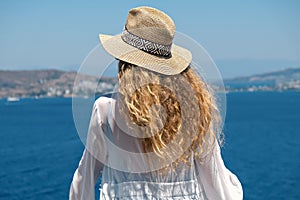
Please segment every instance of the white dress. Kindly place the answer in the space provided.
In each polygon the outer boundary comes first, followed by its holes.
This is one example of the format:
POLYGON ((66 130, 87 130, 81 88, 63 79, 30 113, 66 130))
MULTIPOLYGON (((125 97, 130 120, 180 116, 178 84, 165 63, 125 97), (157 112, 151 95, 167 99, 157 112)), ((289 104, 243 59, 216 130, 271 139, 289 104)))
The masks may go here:
POLYGON ((221 157, 220 149, 217 143, 210 154, 200 161, 192 156, 190 166, 184 163, 177 165, 175 170, 170 170, 162 174, 157 171, 150 172, 132 173, 127 171, 126 164, 135 162, 111 152, 110 148, 105 139, 107 137, 116 144, 128 151, 137 152, 142 152, 140 143, 118 129, 113 119, 115 102, 113 98, 101 97, 96 100, 93 109, 86 146, 77 169, 74 174, 70 189, 69 200, 93 200, 95 197, 95 184, 102 171, 102 179, 100 191, 100 199, 125 199, 135 200, 142 199, 192 199, 201 200, 205 199, 214 200, 238 200, 243 199, 243 192, 241 184, 236 176, 227 169, 221 157), (126 170, 113 169, 114 163, 119 163, 126 170), (103 164, 99 160, 103 161, 107 164, 103 164))

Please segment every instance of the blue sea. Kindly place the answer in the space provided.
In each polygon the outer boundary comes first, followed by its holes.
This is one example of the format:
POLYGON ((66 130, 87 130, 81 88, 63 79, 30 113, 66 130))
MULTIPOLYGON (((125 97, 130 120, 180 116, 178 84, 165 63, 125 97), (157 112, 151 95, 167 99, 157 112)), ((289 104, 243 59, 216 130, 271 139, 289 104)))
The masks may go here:
MULTIPOLYGON (((244 199, 267 200, 265 199, 280 200, 285 199, 289 200, 300 199, 300 162, 299 158, 300 152, 300 92, 258 92, 248 93, 227 93, 227 114, 224 128, 225 142, 221 152, 227 167, 237 175, 242 183, 244 191, 244 199)), ((74 172, 77 167, 84 147, 77 134, 72 115, 72 98, 32 99, 27 98, 15 103, 7 103, 5 99, 0 100, 0 199, 16 200, 21 199, 32 199, 41 200, 54 199, 59 200, 68 199, 69 186, 74 172)))

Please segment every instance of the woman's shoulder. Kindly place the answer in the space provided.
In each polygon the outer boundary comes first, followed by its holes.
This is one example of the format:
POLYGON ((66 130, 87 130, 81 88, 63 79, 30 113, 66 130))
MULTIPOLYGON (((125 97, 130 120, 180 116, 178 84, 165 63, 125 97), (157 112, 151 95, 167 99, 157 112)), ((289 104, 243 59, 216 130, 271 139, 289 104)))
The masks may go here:
POLYGON ((107 117, 109 110, 112 109, 113 104, 115 103, 115 99, 109 97, 103 96, 101 96, 97 98, 94 103, 94 110, 102 117, 100 117, 103 121, 107 117))
POLYGON ((94 106, 95 107, 103 111, 107 109, 109 107, 114 103, 115 103, 115 99, 110 97, 102 96, 98 97, 95 101, 94 106))

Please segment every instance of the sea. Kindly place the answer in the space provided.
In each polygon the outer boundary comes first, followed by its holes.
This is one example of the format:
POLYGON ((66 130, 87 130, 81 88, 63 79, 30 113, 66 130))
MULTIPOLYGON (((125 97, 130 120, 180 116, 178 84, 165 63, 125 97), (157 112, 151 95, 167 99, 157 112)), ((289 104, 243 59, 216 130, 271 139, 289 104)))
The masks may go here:
MULTIPOLYGON (((222 155, 226 166, 237 175, 242 184, 244 192, 244 199, 263 200, 280 200, 284 199, 291 200, 300 200, 300 92, 236 92, 227 94, 227 111, 224 129, 225 140, 222 149, 222 155)), ((16 102, 8 102, 4 99, 0 99, 0 199, 11 200, 27 199, 46 200, 50 199, 61 200, 68 199, 69 189, 73 174, 81 157, 84 147, 78 136, 73 119, 71 98, 26 98, 16 102)))

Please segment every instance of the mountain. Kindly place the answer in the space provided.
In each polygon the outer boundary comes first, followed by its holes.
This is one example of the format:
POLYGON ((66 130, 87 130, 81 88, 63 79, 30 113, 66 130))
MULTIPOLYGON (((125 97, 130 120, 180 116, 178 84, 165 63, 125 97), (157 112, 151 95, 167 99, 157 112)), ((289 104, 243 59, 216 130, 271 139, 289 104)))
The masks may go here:
POLYGON ((300 90, 300 68, 289 68, 283 70, 255 75, 244 77, 240 77, 232 79, 226 80, 224 81, 227 89, 233 91, 237 90, 241 91, 248 90, 246 91, 261 90, 300 90))
MULTIPOLYGON (((97 77, 78 73, 73 71, 69 72, 58 70, 38 70, 16 71, 8 71, 0 70, 0 98, 11 97, 57 97, 88 96, 95 93, 95 94, 111 92, 117 82, 117 78, 103 77, 99 80, 97 77), (76 80, 76 85, 74 88, 74 83, 76 80)), ((294 90, 300 90, 300 68, 291 68, 284 70, 244 77, 240 77, 224 81, 227 91, 271 91, 294 90)))
POLYGON ((12 96, 19 97, 54 97, 61 96, 66 97, 74 95, 75 96, 85 96, 95 92, 94 88, 97 88, 96 92, 107 92, 112 90, 114 85, 118 81, 114 78, 105 77, 99 80, 98 78, 93 76, 81 74, 77 74, 77 72, 69 72, 57 70, 38 70, 16 71, 6 71, 0 70, 0 98, 12 96), (76 87, 73 87, 75 79, 77 82, 76 87))

